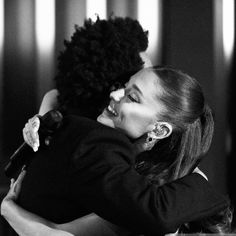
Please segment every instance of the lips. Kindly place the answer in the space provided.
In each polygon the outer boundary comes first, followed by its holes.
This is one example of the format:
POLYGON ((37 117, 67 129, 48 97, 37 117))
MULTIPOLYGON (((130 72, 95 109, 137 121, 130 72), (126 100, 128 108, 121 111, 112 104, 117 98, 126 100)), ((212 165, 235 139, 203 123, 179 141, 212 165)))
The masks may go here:
POLYGON ((106 110, 111 114, 114 116, 118 116, 118 114, 116 110, 115 109, 115 104, 114 103, 110 103, 106 110))

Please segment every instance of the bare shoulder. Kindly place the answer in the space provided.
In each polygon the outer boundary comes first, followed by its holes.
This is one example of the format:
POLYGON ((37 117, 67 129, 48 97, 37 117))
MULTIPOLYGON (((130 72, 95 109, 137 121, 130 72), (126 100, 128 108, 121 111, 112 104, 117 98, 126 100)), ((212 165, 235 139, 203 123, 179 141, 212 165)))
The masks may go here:
POLYGON ((57 89, 53 89, 49 91, 44 95, 39 111, 39 114, 42 115, 43 115, 50 110, 55 109, 57 108, 58 104, 58 100, 57 98, 59 93, 57 89))
POLYGON ((193 172, 193 173, 197 173, 204 177, 208 182, 208 179, 204 172, 202 171, 197 167, 196 167, 193 172))

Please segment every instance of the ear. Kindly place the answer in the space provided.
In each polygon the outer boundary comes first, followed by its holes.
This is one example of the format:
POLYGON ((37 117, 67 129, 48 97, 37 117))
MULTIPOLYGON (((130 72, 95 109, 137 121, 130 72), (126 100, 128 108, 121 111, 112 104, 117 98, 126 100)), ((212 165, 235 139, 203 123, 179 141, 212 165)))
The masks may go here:
POLYGON ((156 139, 161 139, 166 138, 171 135, 173 129, 171 124, 167 122, 156 122, 155 127, 151 132, 152 133, 151 136, 156 139))

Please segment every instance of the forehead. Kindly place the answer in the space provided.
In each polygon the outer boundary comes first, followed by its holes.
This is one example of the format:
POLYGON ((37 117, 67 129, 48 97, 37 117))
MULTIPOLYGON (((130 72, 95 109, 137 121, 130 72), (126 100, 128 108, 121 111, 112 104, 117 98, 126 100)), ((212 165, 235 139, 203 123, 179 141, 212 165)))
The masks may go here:
POLYGON ((158 76, 152 71, 148 69, 144 69, 132 76, 129 82, 129 85, 136 84, 142 92, 144 96, 145 95, 151 94, 156 97, 154 98, 161 96, 163 93, 163 89, 160 83, 160 80, 158 76))
POLYGON ((129 84, 131 86, 134 84, 140 89, 142 93, 142 97, 144 102, 147 106, 152 108, 155 113, 158 114, 162 113, 166 110, 164 105, 160 98, 163 94, 164 91, 161 85, 159 77, 152 71, 150 70, 143 70, 131 77, 129 84))

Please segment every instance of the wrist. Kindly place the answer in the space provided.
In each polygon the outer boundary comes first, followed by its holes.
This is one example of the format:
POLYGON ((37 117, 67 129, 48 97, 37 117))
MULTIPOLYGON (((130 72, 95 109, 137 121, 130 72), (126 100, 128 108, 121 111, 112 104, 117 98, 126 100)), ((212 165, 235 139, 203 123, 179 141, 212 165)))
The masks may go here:
POLYGON ((2 202, 1 205, 1 214, 4 218, 6 216, 8 211, 12 204, 13 206, 14 202, 14 201, 10 198, 5 197, 2 202))

